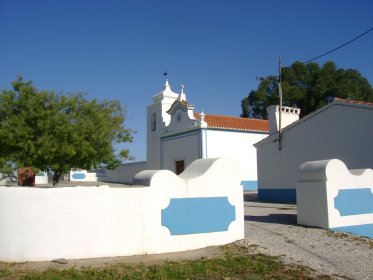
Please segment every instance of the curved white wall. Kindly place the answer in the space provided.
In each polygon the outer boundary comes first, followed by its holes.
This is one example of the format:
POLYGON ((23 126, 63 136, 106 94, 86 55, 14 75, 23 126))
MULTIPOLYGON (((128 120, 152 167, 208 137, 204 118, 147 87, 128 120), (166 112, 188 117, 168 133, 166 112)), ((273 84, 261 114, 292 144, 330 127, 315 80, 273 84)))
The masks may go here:
POLYGON ((341 161, 337 159, 331 159, 329 160, 314 161, 303 163, 300 167, 298 173, 298 179, 296 192, 297 200, 297 219, 298 223, 303 225, 320 227, 328 229, 351 232, 355 234, 366 236, 372 238, 373 234, 373 169, 348 170, 345 164, 341 161))
POLYGON ((150 183, 149 187, 141 186, 126 188, 118 188, 106 186, 92 187, 39 188, 35 187, 0 187, 0 261, 42 261, 63 258, 69 259, 135 255, 170 252, 195 249, 208 246, 226 244, 244 237, 243 198, 237 164, 230 159, 207 159, 194 162, 185 171, 184 175, 178 176, 167 170, 142 173, 142 181, 150 183), (199 220, 201 228, 195 227, 199 220), (219 207, 206 207, 210 205, 219 205, 219 207), (183 211, 176 211, 178 207, 182 207, 183 211), (201 222, 201 216, 206 218, 201 222))

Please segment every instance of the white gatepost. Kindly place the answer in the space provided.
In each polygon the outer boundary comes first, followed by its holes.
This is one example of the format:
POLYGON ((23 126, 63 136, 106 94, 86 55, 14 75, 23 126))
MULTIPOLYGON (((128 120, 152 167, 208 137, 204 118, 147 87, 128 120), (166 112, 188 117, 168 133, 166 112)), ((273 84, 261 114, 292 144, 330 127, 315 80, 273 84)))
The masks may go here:
POLYGON ((348 170, 346 166, 341 160, 335 159, 328 160, 314 161, 303 163, 300 167, 298 173, 298 181, 296 186, 297 208, 297 222, 302 225, 319 227, 327 229, 343 231, 373 238, 373 169, 348 170))

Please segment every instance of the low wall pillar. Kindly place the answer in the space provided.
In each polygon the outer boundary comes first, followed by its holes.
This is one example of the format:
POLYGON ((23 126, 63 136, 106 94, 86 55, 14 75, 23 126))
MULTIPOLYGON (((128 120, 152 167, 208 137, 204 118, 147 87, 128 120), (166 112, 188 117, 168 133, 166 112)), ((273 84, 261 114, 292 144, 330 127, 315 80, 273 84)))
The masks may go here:
POLYGON ((329 160, 314 161, 303 163, 300 167, 298 173, 298 181, 296 186, 297 206, 297 220, 299 224, 324 228, 334 230, 339 230, 373 238, 373 169, 348 170, 345 164, 341 161, 337 159, 331 159, 329 160))

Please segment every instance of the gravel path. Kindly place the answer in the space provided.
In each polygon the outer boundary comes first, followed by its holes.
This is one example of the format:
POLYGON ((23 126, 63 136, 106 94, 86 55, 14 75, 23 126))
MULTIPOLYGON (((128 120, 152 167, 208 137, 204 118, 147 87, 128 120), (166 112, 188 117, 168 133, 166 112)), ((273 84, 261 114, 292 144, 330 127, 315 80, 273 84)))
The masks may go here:
POLYGON ((318 275, 328 274, 333 275, 338 279, 352 278, 353 279, 373 279, 373 240, 368 238, 358 238, 352 235, 339 233, 334 233, 323 229, 304 227, 296 224, 296 205, 283 204, 261 203, 256 200, 256 193, 246 193, 244 206, 245 212, 245 236, 247 244, 257 245, 260 252, 276 256, 282 256, 285 261, 289 263, 295 263, 307 266, 315 270, 318 275))

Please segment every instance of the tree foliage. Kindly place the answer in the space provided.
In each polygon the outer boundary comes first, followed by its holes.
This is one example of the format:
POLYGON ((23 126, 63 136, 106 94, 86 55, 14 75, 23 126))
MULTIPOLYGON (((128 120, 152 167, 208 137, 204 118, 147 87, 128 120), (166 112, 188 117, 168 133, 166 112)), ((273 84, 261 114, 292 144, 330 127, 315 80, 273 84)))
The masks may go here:
POLYGON ((76 93, 66 94, 57 94, 52 91, 37 90, 30 81, 24 81, 21 77, 12 83, 14 90, 2 90, 0 94, 0 165, 9 162, 14 162, 20 167, 26 166, 45 171, 53 170, 55 174, 54 182, 58 183, 58 177, 72 169, 87 169, 96 168, 103 165, 112 168, 116 167, 125 159, 130 157, 127 149, 120 151, 119 155, 115 153, 114 143, 132 142, 132 131, 124 127, 125 113, 119 101, 99 101, 95 99, 91 101, 86 100, 83 94, 76 93))
MULTIPOLYGON (((360 101, 366 101, 373 102, 373 90, 366 78, 362 77, 360 73, 356 70, 350 69, 338 69, 334 63, 330 61, 321 66, 313 62, 305 64, 300 62, 296 62, 289 67, 282 69, 281 74, 283 98, 283 105, 301 109, 301 117, 310 113, 324 106, 330 102, 336 97, 360 101)), ((241 101, 242 112, 241 117, 267 118, 266 108, 271 105, 279 104, 278 78, 274 76, 269 76, 262 79, 257 89, 250 92, 248 96, 241 101)))

